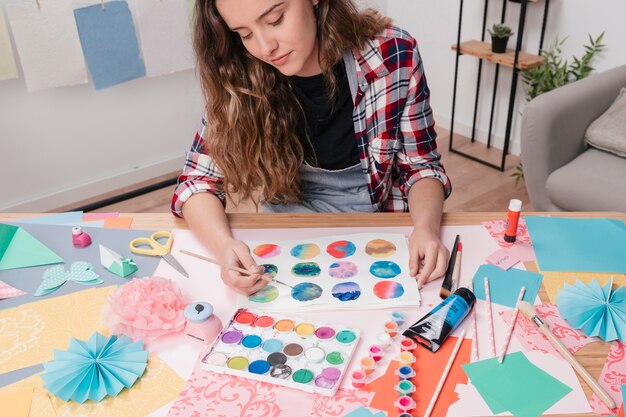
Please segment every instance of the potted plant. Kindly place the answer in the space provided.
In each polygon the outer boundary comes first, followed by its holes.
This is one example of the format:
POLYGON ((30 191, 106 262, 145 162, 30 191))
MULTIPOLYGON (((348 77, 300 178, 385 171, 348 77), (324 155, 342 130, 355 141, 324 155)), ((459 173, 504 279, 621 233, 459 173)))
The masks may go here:
POLYGON ((509 37, 513 35, 511 28, 505 24, 494 24, 491 29, 488 29, 492 39, 492 52, 497 53, 505 53, 509 37))

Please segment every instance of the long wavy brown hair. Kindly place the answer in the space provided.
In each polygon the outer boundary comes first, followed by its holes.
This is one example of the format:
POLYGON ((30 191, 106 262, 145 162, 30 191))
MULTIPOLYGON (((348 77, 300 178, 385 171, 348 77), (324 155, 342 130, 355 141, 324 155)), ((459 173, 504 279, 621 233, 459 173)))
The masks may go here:
MULTIPOLYGON (((214 0, 196 0, 194 45, 198 61, 197 66, 202 89, 206 100, 207 127, 205 131, 206 151, 215 161, 224 175, 224 189, 230 195, 237 193, 240 199, 250 198, 256 190, 264 200, 275 203, 300 202, 302 193, 298 170, 304 159, 304 150, 296 134, 298 124, 304 121, 303 110, 290 88, 288 78, 272 66, 255 58, 247 52, 238 35, 230 30, 219 14, 214 0)), ((335 96, 335 79, 332 67, 340 61, 345 50, 361 49, 367 39, 379 34, 391 21, 371 8, 360 13, 351 0, 320 0, 315 12, 317 20, 317 36, 319 47, 319 60, 331 97, 335 96)))

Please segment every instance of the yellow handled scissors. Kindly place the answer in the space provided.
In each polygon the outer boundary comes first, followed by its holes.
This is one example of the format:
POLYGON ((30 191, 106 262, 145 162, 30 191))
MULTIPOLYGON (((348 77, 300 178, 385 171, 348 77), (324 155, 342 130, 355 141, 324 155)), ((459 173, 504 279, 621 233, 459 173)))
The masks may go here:
POLYGON ((180 273, 186 277, 190 277, 186 271, 182 266, 170 253, 173 242, 173 239, 171 233, 167 231, 157 231, 148 238, 144 237, 136 238, 130 242, 130 249, 133 253, 152 256, 160 256, 180 273), (165 239, 165 243, 160 243, 158 239, 165 239))

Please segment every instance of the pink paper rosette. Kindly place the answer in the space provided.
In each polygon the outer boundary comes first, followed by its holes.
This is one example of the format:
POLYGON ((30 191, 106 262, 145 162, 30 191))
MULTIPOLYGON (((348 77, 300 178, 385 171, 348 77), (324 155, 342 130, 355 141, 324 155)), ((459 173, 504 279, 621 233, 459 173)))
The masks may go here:
POLYGON ((133 341, 140 340, 151 341, 167 334, 178 332, 183 330, 185 323, 183 311, 187 301, 175 283, 168 279, 154 276, 147 278, 135 278, 118 288, 108 296, 108 301, 103 310, 103 324, 115 335, 126 335, 133 341))

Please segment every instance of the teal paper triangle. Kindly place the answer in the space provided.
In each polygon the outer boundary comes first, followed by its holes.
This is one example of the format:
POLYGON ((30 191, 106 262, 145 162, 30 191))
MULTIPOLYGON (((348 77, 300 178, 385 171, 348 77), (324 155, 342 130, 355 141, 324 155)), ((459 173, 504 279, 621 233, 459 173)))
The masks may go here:
POLYGON ((11 241, 3 256, 0 260, 0 270, 4 270, 45 265, 59 263, 63 263, 64 260, 41 242, 27 232, 23 228, 18 228, 15 232, 11 241))
POLYGON ((10 245, 13 238, 15 234, 18 229, 18 227, 10 225, 4 224, 0 224, 0 260, 2 259, 6 251, 10 245))
POLYGON ((135 264, 127 259, 122 259, 112 263, 107 269, 111 272, 121 277, 125 277, 133 273, 139 269, 135 264))

